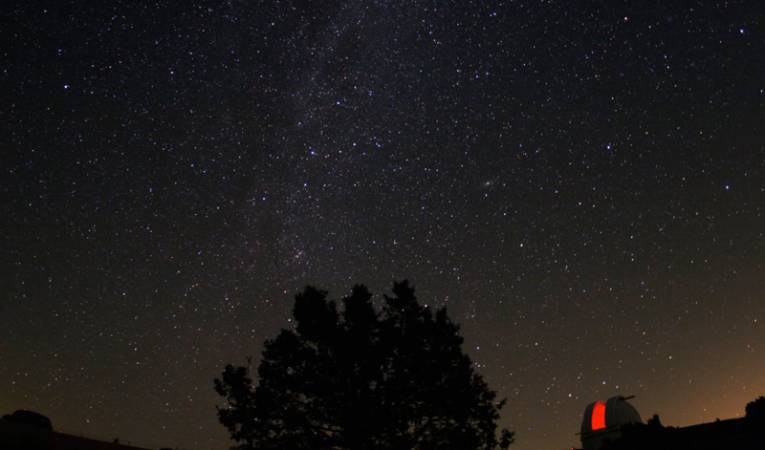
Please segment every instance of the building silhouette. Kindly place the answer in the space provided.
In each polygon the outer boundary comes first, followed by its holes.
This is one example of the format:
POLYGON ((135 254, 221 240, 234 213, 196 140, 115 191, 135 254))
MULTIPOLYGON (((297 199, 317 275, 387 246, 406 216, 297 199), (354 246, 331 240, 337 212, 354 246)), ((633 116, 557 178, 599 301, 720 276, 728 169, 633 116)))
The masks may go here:
POLYGON ((54 430, 51 421, 44 415, 30 411, 19 410, 12 414, 3 416, 0 420, 0 449, 5 450, 149 450, 142 448, 123 444, 116 438, 110 442, 58 432, 54 430))
POLYGON ((585 408, 580 435, 583 450, 761 450, 765 449, 765 397, 761 397, 746 406, 746 413, 745 417, 721 420, 684 427, 663 426, 659 418, 656 414, 644 424, 637 411, 628 401, 630 397, 611 397, 607 402, 593 402, 585 408))

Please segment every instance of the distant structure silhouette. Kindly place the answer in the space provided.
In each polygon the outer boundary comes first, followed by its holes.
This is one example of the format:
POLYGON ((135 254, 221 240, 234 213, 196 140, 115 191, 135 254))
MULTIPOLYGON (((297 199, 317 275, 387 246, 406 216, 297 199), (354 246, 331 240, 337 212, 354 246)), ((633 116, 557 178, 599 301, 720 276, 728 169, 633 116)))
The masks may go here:
POLYGON ((49 431, 53 431, 52 423, 48 417, 34 411, 22 410, 18 410, 13 413, 2 417, 4 421, 17 424, 24 424, 37 429, 49 431))
POLYGON ((23 410, 19 410, 11 414, 5 415, 0 420, 0 450, 148 450, 142 448, 121 444, 118 438, 110 442, 102 441, 55 431, 49 418, 37 412, 23 410))
POLYGON ((722 420, 684 427, 669 427, 662 425, 658 415, 654 415, 644 425, 637 411, 628 401, 631 397, 611 397, 607 402, 596 401, 585 407, 580 434, 583 450, 765 450, 765 396, 746 404, 746 417, 722 420))

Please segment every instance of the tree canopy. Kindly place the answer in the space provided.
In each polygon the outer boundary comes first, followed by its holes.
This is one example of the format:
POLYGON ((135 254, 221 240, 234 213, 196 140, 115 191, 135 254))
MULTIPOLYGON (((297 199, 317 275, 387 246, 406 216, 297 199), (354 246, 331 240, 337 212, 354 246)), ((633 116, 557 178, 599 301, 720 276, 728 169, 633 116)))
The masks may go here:
POLYGON ((745 409, 746 417, 754 419, 765 419, 765 397, 761 396, 756 399, 752 401, 747 404, 745 409))
POLYGON ((417 302, 413 288, 406 281, 394 284, 392 296, 384 296, 383 306, 376 309, 367 287, 356 285, 338 308, 337 302, 327 299, 327 292, 308 287, 294 299, 294 329, 283 329, 275 339, 266 341, 258 369, 256 386, 247 367, 226 366, 221 378, 215 380, 215 389, 227 401, 218 410, 219 421, 228 429, 237 449, 292 450, 304 449, 365 450, 507 449, 513 440, 513 433, 505 429, 498 432, 497 422, 504 401, 498 401, 461 347, 463 340, 444 308, 435 312, 417 302))

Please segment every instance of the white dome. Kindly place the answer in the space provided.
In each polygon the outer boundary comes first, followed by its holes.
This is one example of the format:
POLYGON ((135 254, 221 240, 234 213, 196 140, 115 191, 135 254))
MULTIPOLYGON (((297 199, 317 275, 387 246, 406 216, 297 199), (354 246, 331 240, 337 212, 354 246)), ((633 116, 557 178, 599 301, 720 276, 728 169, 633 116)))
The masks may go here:
POLYGON ((583 436, 599 430, 617 429, 624 425, 635 423, 643 423, 638 411, 627 401, 627 398, 620 396, 615 396, 608 399, 605 403, 601 401, 594 402, 587 406, 584 413, 581 430, 583 436))

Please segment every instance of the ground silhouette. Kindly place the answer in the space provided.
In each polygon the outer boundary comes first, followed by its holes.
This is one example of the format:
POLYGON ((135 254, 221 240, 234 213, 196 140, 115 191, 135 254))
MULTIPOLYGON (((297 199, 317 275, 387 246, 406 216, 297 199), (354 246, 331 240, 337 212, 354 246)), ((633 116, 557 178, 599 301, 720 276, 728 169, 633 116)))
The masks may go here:
POLYGON ((444 308, 435 312, 417 302, 413 288, 406 281, 393 284, 393 296, 385 296, 382 308, 376 308, 366 287, 356 285, 339 309, 335 301, 327 300, 327 292, 309 287, 295 297, 293 330, 282 330, 277 337, 265 343, 255 385, 247 367, 226 366, 221 378, 215 380, 215 389, 227 402, 218 409, 219 420, 228 430, 238 449, 305 449, 370 450, 507 449, 513 440, 513 433, 505 429, 498 432, 497 422, 504 401, 498 401, 461 347, 463 340, 444 308))

